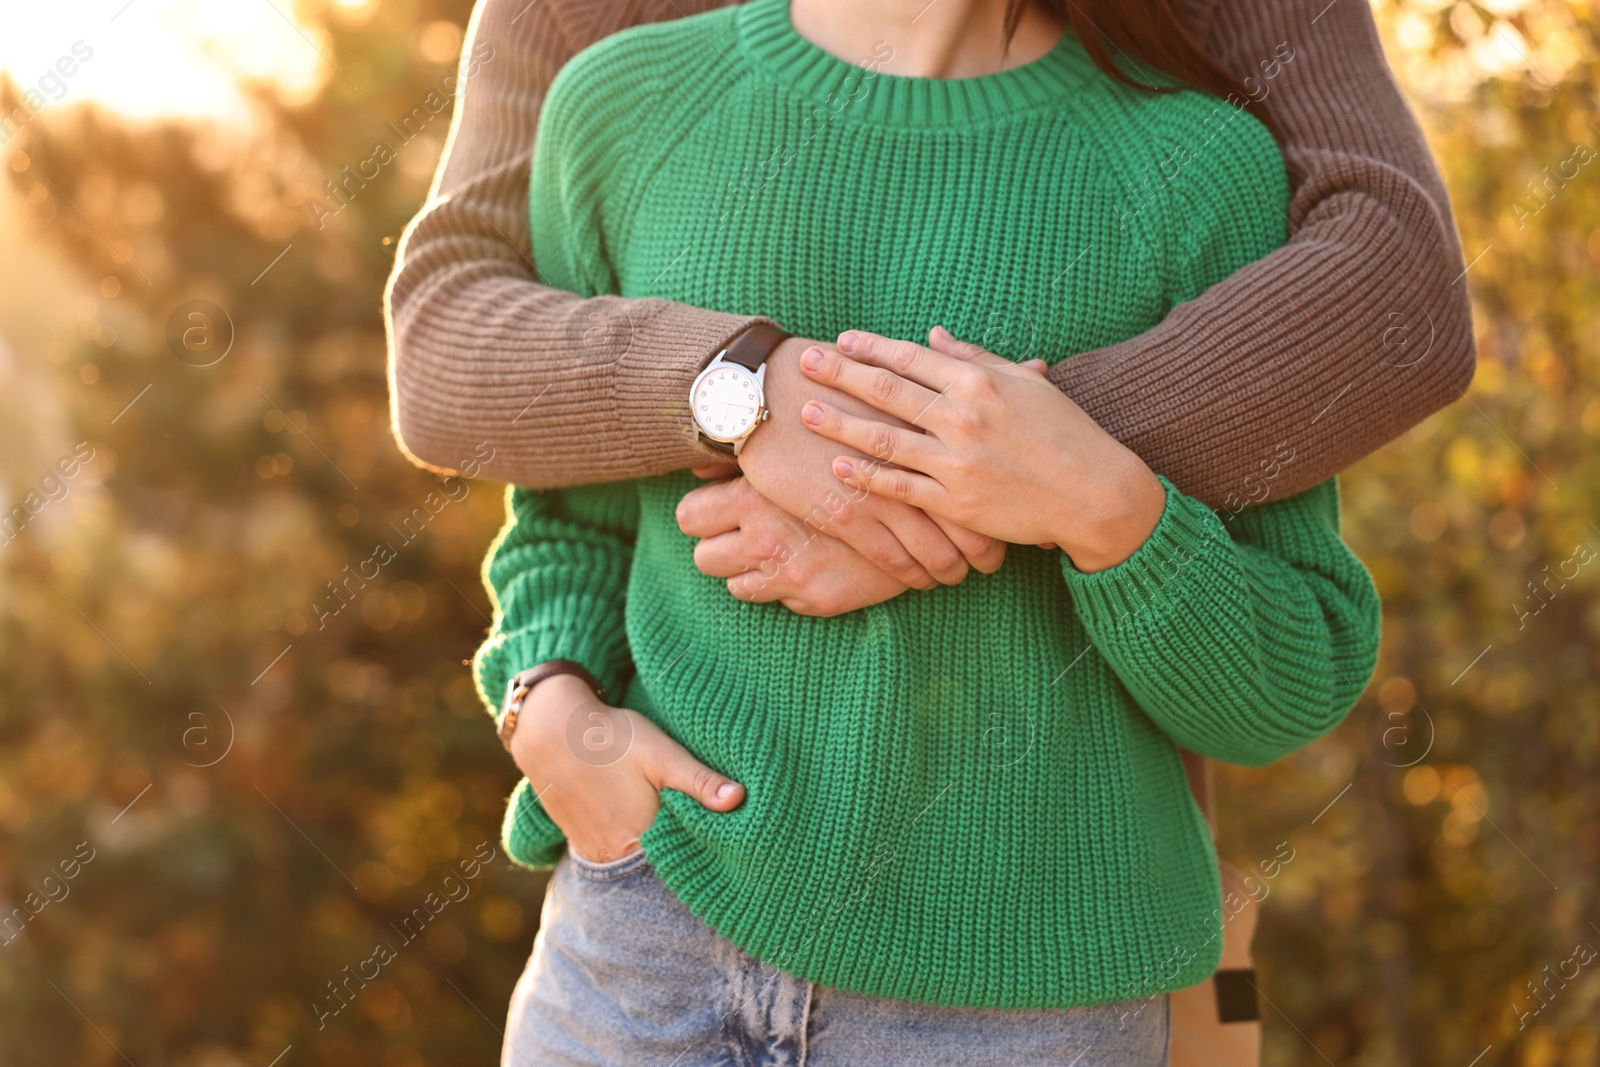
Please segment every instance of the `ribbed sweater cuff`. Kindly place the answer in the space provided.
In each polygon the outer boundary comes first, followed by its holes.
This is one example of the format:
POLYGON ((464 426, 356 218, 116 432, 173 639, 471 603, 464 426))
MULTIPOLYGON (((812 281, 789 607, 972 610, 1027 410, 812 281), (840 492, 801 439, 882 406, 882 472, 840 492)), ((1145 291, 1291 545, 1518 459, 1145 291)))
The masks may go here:
POLYGON ((502 840, 507 853, 513 861, 525 867, 539 869, 555 867, 565 847, 564 834, 543 809, 528 779, 523 778, 515 788, 509 800, 502 829, 502 840))
POLYGON ((1157 475, 1167 494, 1163 514, 1144 544, 1120 564, 1095 573, 1079 572, 1065 552, 1062 556, 1062 570, 1078 610, 1091 631, 1106 633, 1134 619, 1151 621, 1188 596, 1195 585, 1203 581, 1208 568, 1197 564, 1210 553, 1231 543, 1221 521, 1203 504, 1178 492, 1166 477, 1157 475))
POLYGON ((474 670, 480 695, 497 721, 508 681, 518 672, 552 659, 573 660, 588 669, 602 685, 606 700, 619 701, 631 665, 622 606, 610 599, 570 595, 542 606, 546 619, 509 632, 496 633, 480 647, 475 657, 474 670))
POLYGON ((726 314, 663 301, 651 301, 650 313, 637 317, 631 344, 612 374, 617 405, 615 417, 595 426, 597 447, 623 442, 633 457, 633 473, 654 474, 702 463, 726 460, 701 442, 690 417, 689 396, 694 380, 715 355, 749 326, 773 321, 764 317, 726 314))

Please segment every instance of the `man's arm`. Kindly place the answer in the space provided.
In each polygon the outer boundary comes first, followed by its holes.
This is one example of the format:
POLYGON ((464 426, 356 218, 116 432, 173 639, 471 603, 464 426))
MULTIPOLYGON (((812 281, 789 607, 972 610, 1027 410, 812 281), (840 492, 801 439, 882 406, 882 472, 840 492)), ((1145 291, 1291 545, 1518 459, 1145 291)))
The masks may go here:
POLYGON ((1248 82, 1277 126, 1292 188, 1286 245, 1174 309, 1161 324, 1134 339, 1057 363, 1050 378, 1102 426, 1181 488, 1211 505, 1229 508, 1294 495, 1332 476, 1464 394, 1475 369, 1475 351, 1462 257, 1445 188, 1423 137, 1388 69, 1366 0, 1190 0, 1187 13, 1207 51, 1248 82))
POLYGON ((1381 609, 1377 590, 1359 560, 1340 539, 1336 481, 1331 480, 1297 497, 1242 511, 1230 524, 1196 501, 1169 488, 1166 511, 1151 537, 1124 562, 1094 574, 1079 573, 1065 555, 1061 564, 1079 618, 1095 648, 1152 721, 1178 745, 1211 759, 1260 767, 1298 750, 1336 727, 1359 698, 1377 666, 1381 609))
MULTIPOLYGON (((1053 379, 1098 421, 1184 490, 1217 507, 1280 498, 1318 483, 1459 396, 1470 380, 1475 360, 1461 258, 1445 193, 1427 148, 1387 69, 1366 4, 1343 0, 1195 0, 1194 21, 1212 53, 1267 88, 1266 106, 1279 126, 1294 192, 1288 246, 1183 305, 1145 335, 1059 363, 1053 379), (1258 65, 1277 61, 1276 76, 1266 80, 1258 65)), ((418 459, 443 466, 487 440, 497 446, 493 476, 533 485, 556 486, 648 475, 708 460, 691 435, 684 398, 695 374, 726 340, 752 321, 657 300, 581 299, 541 286, 527 254, 526 177, 539 105, 554 73, 576 50, 621 27, 621 4, 482 0, 468 38, 467 50, 487 42, 495 51, 463 91, 434 196, 403 241, 389 296, 394 415, 401 442, 418 459)), ((641 21, 701 10, 718 0, 648 3, 641 21)), ((799 463, 808 454, 774 446, 745 463, 799 463)), ((795 487, 807 511, 833 479, 821 466, 815 492, 795 487)), ((769 373, 770 402, 796 408, 770 386, 786 377, 769 373)), ((807 436, 797 423, 785 441, 807 436)))
POLYGON ((485 470, 493 478, 535 486, 575 485, 655 474, 717 459, 691 432, 686 399, 694 376, 726 342, 759 318, 717 313, 658 299, 583 298, 542 284, 530 255, 527 199, 531 154, 543 99, 558 70, 579 50, 635 21, 656 21, 720 6, 718 0, 648 0, 644 3, 484 0, 476 8, 463 49, 477 69, 460 83, 452 129, 428 203, 402 238, 387 296, 393 422, 403 448, 419 462, 447 469, 485 440, 495 445, 496 459, 485 470))
MULTIPOLYGON (((386 303, 394 426, 403 448, 421 463, 446 468, 488 443, 495 449, 488 476, 532 487, 554 488, 642 477, 725 459, 697 442, 686 400, 694 378, 720 347, 760 318, 722 314, 658 299, 588 298, 543 283, 531 253, 528 193, 534 139, 544 101, 557 73, 576 52, 634 22, 658 21, 711 8, 726 0, 539 0, 481 0, 468 33, 457 112, 431 197, 402 240, 386 303)), ((1005 547, 953 527, 943 528, 914 508, 865 499, 835 514, 825 528, 903 585, 925 588, 964 577, 969 563, 987 572, 999 567, 1005 547)), ((781 445, 762 484, 796 516, 807 516, 841 489, 819 457, 812 482, 783 481, 781 445)), ((799 409, 798 399, 781 408, 785 381, 799 389, 798 353, 788 344, 769 363, 768 386, 775 413, 799 409)), ((794 417, 795 435, 811 438, 794 417)))

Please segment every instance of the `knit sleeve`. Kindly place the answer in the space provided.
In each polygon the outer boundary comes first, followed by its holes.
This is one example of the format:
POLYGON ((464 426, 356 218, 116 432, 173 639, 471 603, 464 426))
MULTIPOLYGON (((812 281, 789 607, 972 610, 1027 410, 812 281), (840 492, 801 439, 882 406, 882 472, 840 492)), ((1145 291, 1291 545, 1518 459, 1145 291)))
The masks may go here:
MULTIPOLYGON (((1256 118, 1231 103, 1204 96, 1202 109, 1185 109, 1182 120, 1170 122, 1166 136, 1177 171, 1154 198, 1153 225, 1159 236, 1152 242, 1168 308, 1193 299, 1237 270, 1283 246, 1286 236, 1289 190, 1284 164, 1270 133, 1256 118)), ((1206 375, 1209 368, 1199 367, 1190 372, 1206 375)))
POLYGON ((579 55, 555 78, 541 115, 541 134, 535 144, 530 172, 528 205, 531 245, 543 279, 550 285, 586 296, 617 293, 619 285, 609 257, 606 238, 607 220, 616 217, 622 190, 631 167, 629 117, 616 111, 636 94, 625 84, 596 85, 596 65, 606 70, 604 44, 579 55))
POLYGON ((619 698, 631 669, 625 629, 624 606, 639 508, 636 482, 626 482, 541 492, 519 487, 508 488, 508 520, 491 548, 484 567, 484 578, 496 611, 488 639, 478 650, 474 665, 480 692, 491 709, 498 710, 510 677, 522 670, 553 658, 578 661, 595 676, 611 699, 619 698))
POLYGON ((1376 667, 1380 621, 1379 597, 1368 573, 1339 536, 1337 487, 1331 480, 1293 497, 1230 514, 1213 512, 1163 479, 1167 492, 1166 511, 1146 543, 1120 565, 1092 574, 1080 573, 1064 555, 1062 568, 1079 615, 1097 649, 1149 717, 1177 744, 1224 762, 1261 766, 1292 752, 1334 728, 1358 699, 1376 667))
POLYGON ((1306 0, 1185 0, 1197 37, 1209 53, 1242 78, 1275 122, 1293 188, 1286 245, 1236 270, 1139 336, 1057 363, 1050 378, 1102 426, 1191 494, 1220 506, 1260 458, 1290 439, 1300 459, 1267 487, 1270 498, 1293 495, 1325 480, 1463 395, 1476 367, 1467 281, 1445 187, 1423 135, 1385 61, 1370 4, 1306 0))
MULTIPOLYGON (((497 715, 509 681, 519 671, 552 659, 568 659, 583 665, 600 683, 608 700, 618 700, 633 669, 625 630, 625 605, 639 506, 636 482, 623 482, 540 492, 521 487, 508 487, 506 524, 492 546, 484 566, 484 579, 495 609, 489 637, 476 653, 473 666, 479 694, 491 711, 497 715)), ((513 792, 502 832, 508 854, 517 862, 532 868, 552 867, 559 858, 565 837, 543 808, 526 777, 513 792)))
POLYGON ((764 317, 720 313, 663 299, 578 294, 555 286, 543 260, 530 249, 527 199, 533 146, 546 135, 539 118, 553 79, 586 47, 636 23, 675 18, 721 5, 725 0, 645 0, 639 3, 596 4, 582 0, 479 0, 474 7, 454 88, 456 111, 429 197, 402 237, 385 297, 392 420, 400 447, 417 463, 455 470, 485 442, 494 445, 487 476, 534 486, 576 485, 654 475, 704 462, 716 455, 696 441, 685 398, 698 371, 731 339, 764 317))
MULTIPOLYGON (((619 693, 628 661, 622 608, 639 512, 636 482, 621 482, 541 492, 514 486, 508 493, 508 519, 485 564, 485 578, 497 608, 492 634, 477 655, 477 675, 486 700, 497 707, 507 679, 519 671, 548 659, 572 659, 585 665, 613 696, 619 693)), ((545 133, 534 152, 529 203, 533 249, 555 285, 587 295, 612 290, 615 280, 606 259, 602 220, 609 169, 627 162, 616 121, 609 130, 589 116, 581 60, 574 60, 553 83, 543 118, 545 133)))
MULTIPOLYGON (((609 700, 619 700, 632 668, 625 627, 626 594, 639 515, 638 483, 628 481, 543 491, 513 485, 507 492, 507 522, 491 548, 483 572, 496 610, 490 634, 475 656, 474 671, 480 694, 491 709, 498 712, 509 679, 524 669, 552 659, 574 660, 596 677, 609 700)), ((553 84, 543 118, 545 131, 534 153, 529 202, 532 246, 551 284, 585 295, 615 291, 615 280, 606 258, 603 224, 605 182, 627 158, 614 124, 609 132, 591 118, 572 73, 582 68, 571 64, 553 84)), ((527 866, 545 866, 555 862, 563 837, 524 778, 513 796, 503 834, 510 855, 527 866)))

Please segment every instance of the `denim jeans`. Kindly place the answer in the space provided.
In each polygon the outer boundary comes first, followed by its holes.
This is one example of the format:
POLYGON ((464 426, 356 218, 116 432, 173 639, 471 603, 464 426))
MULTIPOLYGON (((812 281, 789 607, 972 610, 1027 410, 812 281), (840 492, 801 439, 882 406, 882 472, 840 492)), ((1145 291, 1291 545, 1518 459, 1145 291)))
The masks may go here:
POLYGON ((684 907, 656 875, 642 851, 603 865, 567 853, 552 876, 530 962, 512 996, 501 1067, 853 1067, 1006 1065, 1060 1065, 1064 1067, 1166 1067, 1169 1036, 1167 997, 1063 1010, 992 1010, 918 1005, 818 987, 762 963, 717 934, 684 907))

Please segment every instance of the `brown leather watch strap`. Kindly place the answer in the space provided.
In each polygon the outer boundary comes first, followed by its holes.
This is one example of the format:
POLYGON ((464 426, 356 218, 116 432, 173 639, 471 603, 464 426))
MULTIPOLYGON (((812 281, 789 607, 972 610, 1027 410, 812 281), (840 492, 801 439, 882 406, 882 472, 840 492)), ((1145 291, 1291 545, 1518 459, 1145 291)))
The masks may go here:
POLYGON ((738 335, 720 355, 725 361, 735 363, 753 372, 767 360, 778 345, 792 336, 775 325, 768 323, 758 323, 751 326, 738 335))
POLYGON ((524 700, 536 685, 549 678, 559 675, 572 675, 580 678, 593 690, 597 698, 603 697, 603 688, 598 681, 586 668, 574 661, 559 659, 544 662, 520 672, 509 680, 502 710, 498 733, 504 747, 509 751, 524 700))

